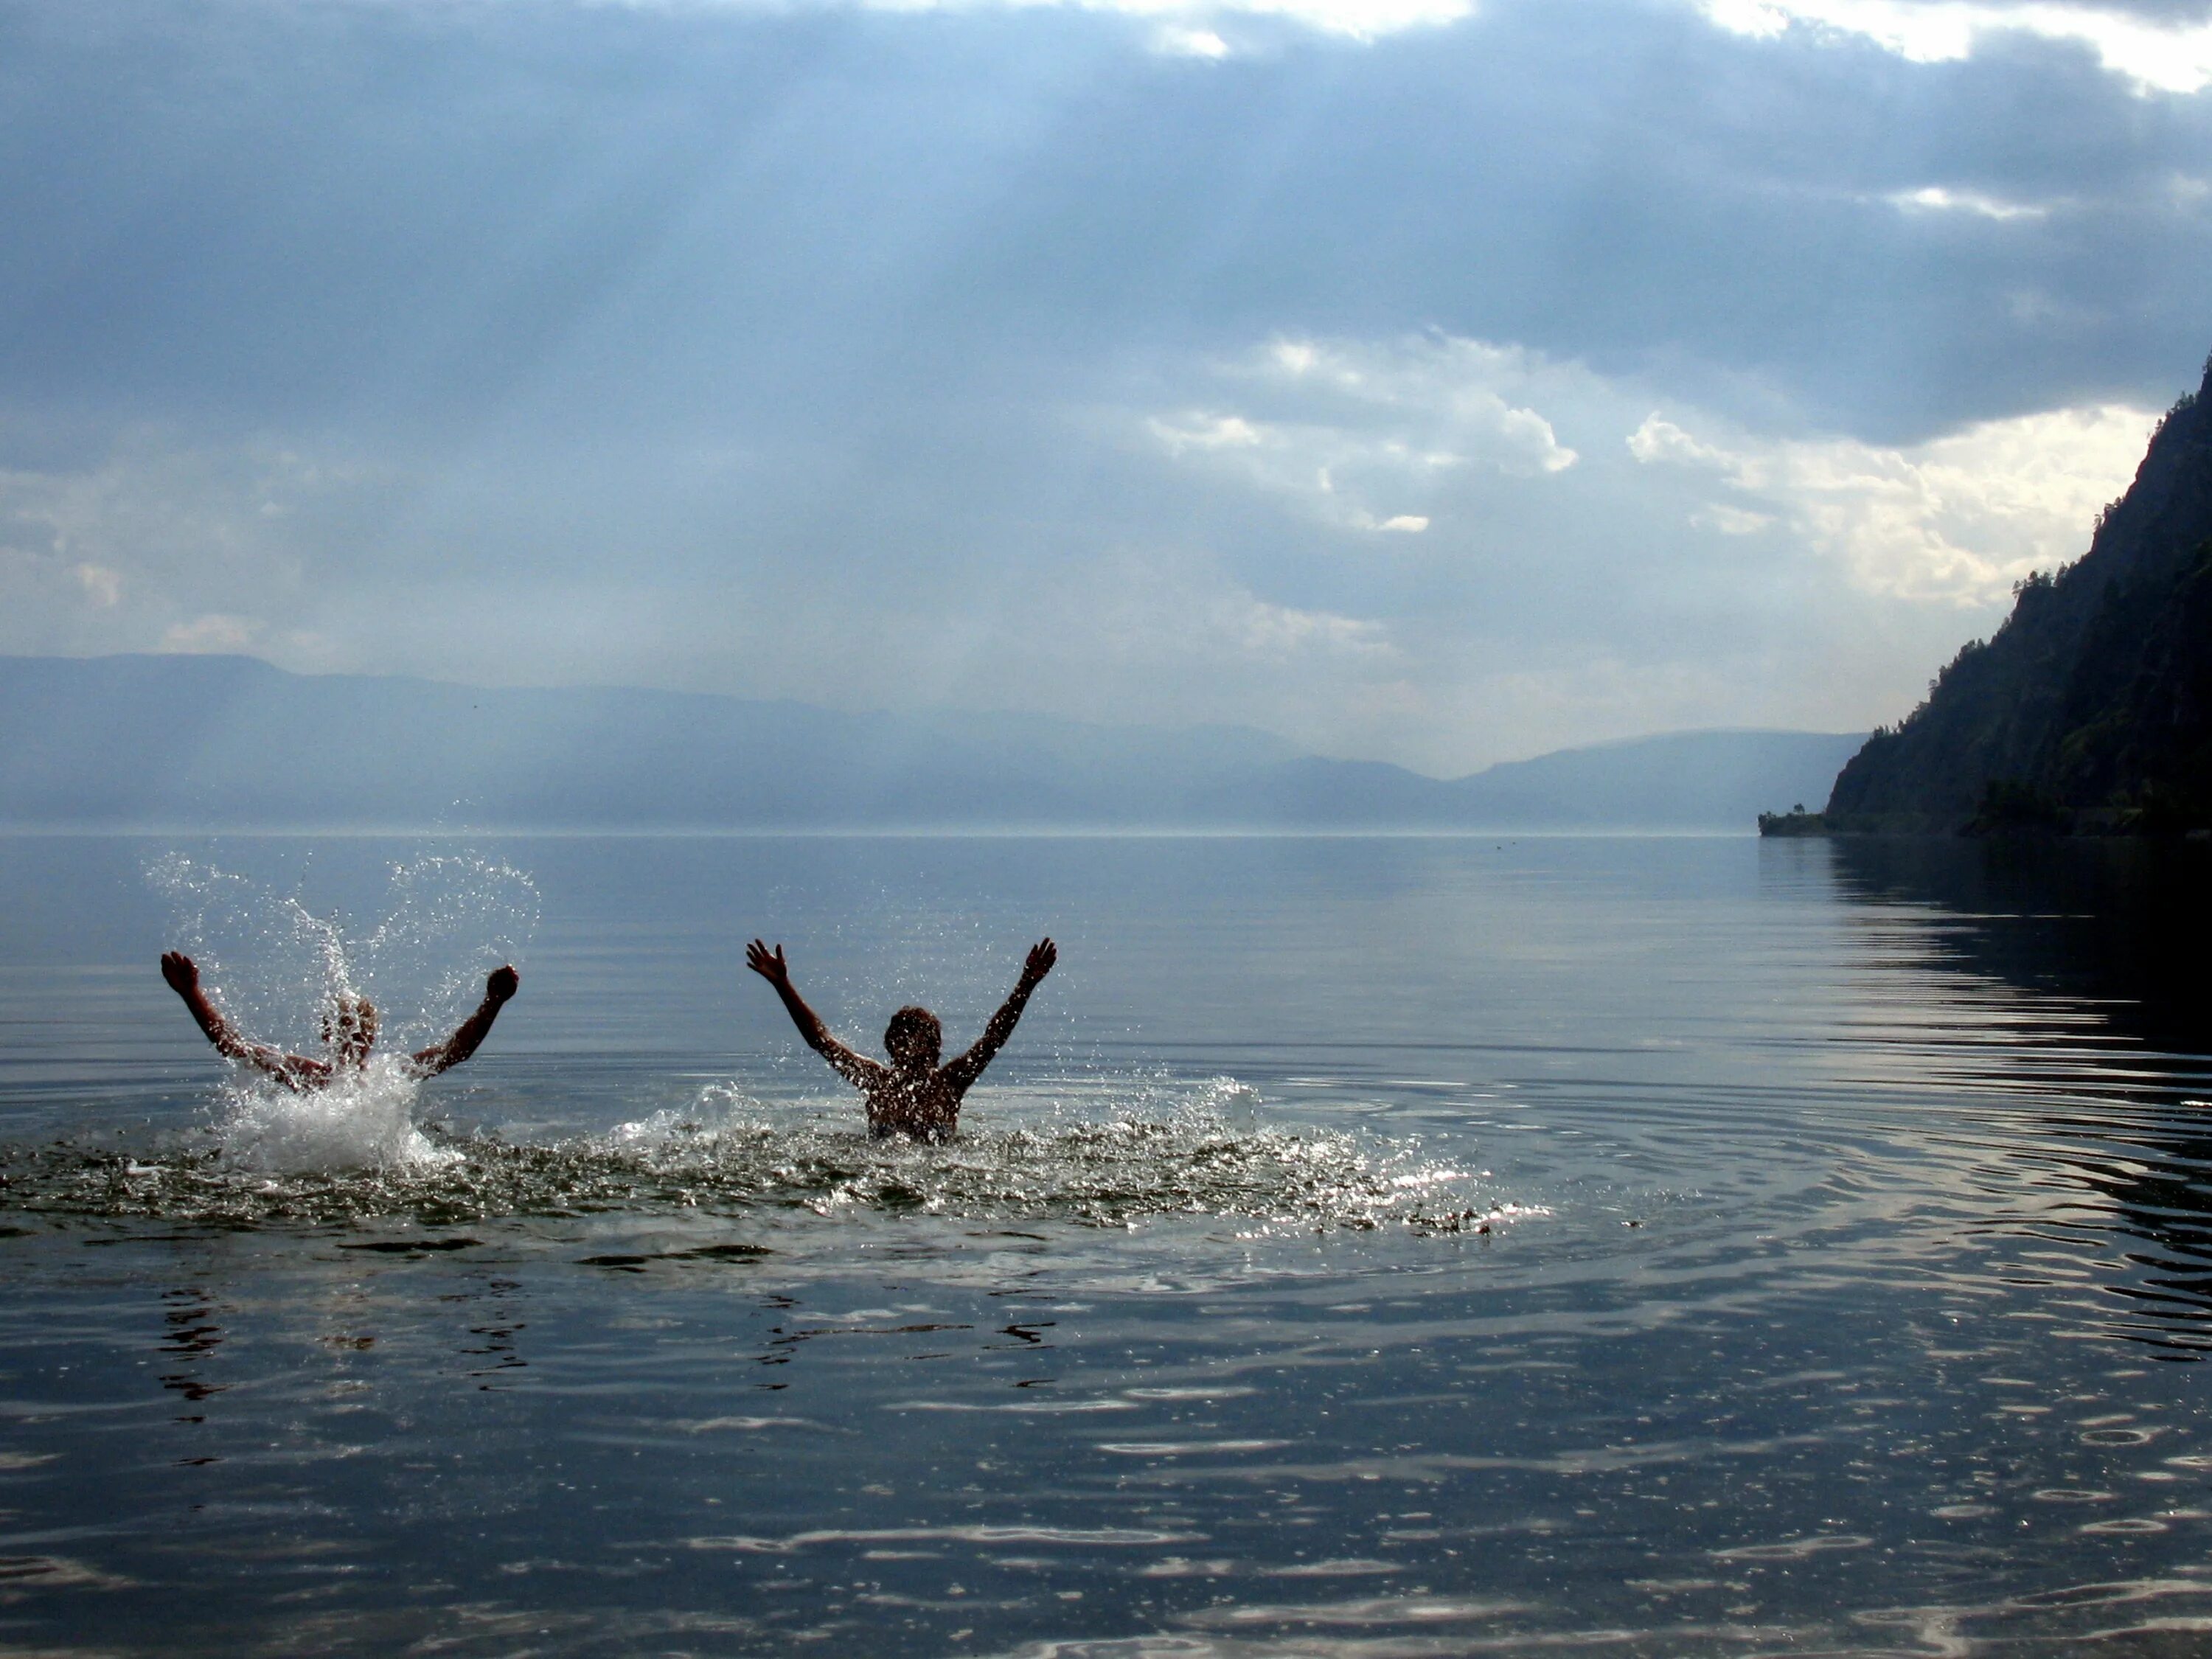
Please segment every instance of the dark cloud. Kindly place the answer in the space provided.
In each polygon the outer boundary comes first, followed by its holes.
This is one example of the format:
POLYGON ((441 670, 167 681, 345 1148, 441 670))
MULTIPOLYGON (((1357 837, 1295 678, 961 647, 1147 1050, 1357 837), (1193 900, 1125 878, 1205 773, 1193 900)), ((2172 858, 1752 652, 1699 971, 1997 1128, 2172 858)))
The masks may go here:
POLYGON ((0 249, 0 397, 43 403, 96 399, 252 420, 632 420, 720 428, 828 416, 1097 362, 1132 343, 1218 342, 1283 325, 1365 333, 1431 325, 1630 371, 1670 364, 1715 399, 1763 395, 1804 421, 1900 434, 2097 392, 2151 394, 2179 381, 2212 330, 2198 281, 2212 238, 2190 179, 2212 152, 2207 98, 2142 97, 2074 47, 2014 37, 1965 63, 1915 66, 1872 47, 1733 40, 1679 9, 1494 3, 1472 21, 1359 46, 1305 38, 1218 64, 1147 54, 1136 23, 1052 12, 924 16, 573 8, 525 1, 497 8, 337 5, 0 8, 0 209, 16 229, 0 249), (2039 210, 2027 216, 1900 210, 1893 198, 1934 185, 2039 210))

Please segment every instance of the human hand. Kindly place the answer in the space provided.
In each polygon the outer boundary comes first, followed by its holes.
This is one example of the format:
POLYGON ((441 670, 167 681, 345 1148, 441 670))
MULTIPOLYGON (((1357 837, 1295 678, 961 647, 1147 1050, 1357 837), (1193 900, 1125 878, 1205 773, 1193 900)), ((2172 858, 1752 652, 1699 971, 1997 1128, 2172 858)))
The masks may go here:
POLYGON ((161 960, 161 969, 165 981, 178 994, 188 997, 197 990, 198 983, 198 969, 191 957, 179 951, 164 953, 161 960))
POLYGON ((750 969, 769 981, 771 984, 781 988, 788 984, 788 972, 782 949, 780 944, 771 951, 763 940, 757 939, 747 946, 746 963, 750 969))
POLYGON ((501 1005, 512 998, 519 989, 519 973, 510 965, 503 965, 488 975, 486 982, 486 1000, 501 1005))
POLYGON ((1042 979, 1057 963, 1057 947, 1050 938, 1047 937, 1033 946, 1028 954, 1023 973, 1024 981, 1033 985, 1042 979))

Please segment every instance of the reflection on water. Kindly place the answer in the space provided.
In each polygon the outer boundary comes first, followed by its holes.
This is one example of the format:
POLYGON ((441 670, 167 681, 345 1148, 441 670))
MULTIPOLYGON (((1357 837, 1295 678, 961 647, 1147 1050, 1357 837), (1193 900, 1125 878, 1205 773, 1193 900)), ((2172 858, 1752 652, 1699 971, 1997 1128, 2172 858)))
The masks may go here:
MULTIPOLYGON (((165 1334, 159 1351, 167 1361, 177 1368, 161 1376, 161 1385, 178 1393, 187 1404, 198 1405, 223 1390, 223 1384, 211 1381, 206 1362, 220 1346, 223 1337, 215 1306, 203 1289, 192 1286, 163 1292, 165 1334)), ((202 1413, 176 1418, 179 1422, 204 1422, 202 1413)))
MULTIPOLYGON (((2212 1631, 2212 1452, 2210 1345, 2201 987, 2202 850, 1752 842, 516 842, 469 867, 522 871, 544 905, 517 1002, 464 1072, 362 1103, 363 1134, 287 1119, 300 1097, 235 1096, 152 971, 176 917, 143 884, 144 843, 0 843, 0 1642, 48 1654, 775 1654, 1246 1656, 2183 1653, 2212 1631), (873 1143, 738 963, 743 939, 781 926, 838 1029, 858 1037, 919 995, 960 1025, 994 1006, 1006 951, 1049 923, 1064 961, 945 1148, 873 1143)), ((422 848, 278 842, 185 850, 324 915, 371 915, 422 848)), ((429 957, 383 965, 386 996, 439 995, 429 957)))
POLYGON ((2075 1008, 2094 1008, 2099 1024, 2165 1054, 2191 1060, 2212 1052, 2212 849, 2193 844, 2112 840, 2051 841, 1841 838, 1815 844, 1831 857, 1837 891, 1855 905, 1922 907, 1946 922, 1929 933, 1939 951, 1964 971, 1986 975, 2075 1008))
POLYGON ((2212 1345, 2212 848, 2189 844, 2109 841, 1843 840, 1823 843, 1838 894, 1871 916, 1913 915, 1912 947, 1966 988, 1989 983, 2014 993, 1995 1000, 2010 1049, 2006 1066, 2033 1102, 2034 1139, 2008 1150, 2039 1167, 2036 1188, 2071 1197, 2006 1216, 2077 1258, 2107 1247, 2115 1231, 2124 1235, 2128 1272, 2106 1285, 2111 1293, 2138 1302, 2156 1323, 2158 1340, 2187 1353, 2212 1345))

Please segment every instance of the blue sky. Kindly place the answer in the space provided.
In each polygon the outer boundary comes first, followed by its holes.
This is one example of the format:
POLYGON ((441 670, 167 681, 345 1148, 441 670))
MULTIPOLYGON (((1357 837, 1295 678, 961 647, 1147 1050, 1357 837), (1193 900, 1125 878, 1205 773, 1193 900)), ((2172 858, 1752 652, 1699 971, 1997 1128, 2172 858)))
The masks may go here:
POLYGON ((1243 5, 571 3, 449 0, 0 1, 0 651, 246 650, 285 665, 520 684, 627 683, 869 707, 1006 708, 1130 722, 1246 721, 1331 754, 1387 758, 1443 775, 1575 742, 1709 724, 1861 727, 1904 714, 1958 644, 1995 626, 2021 574, 2079 555, 2098 507, 2124 488, 2156 414, 2197 381, 2212 329, 2212 3, 1919 4, 1909 0, 1255 0, 1243 5))

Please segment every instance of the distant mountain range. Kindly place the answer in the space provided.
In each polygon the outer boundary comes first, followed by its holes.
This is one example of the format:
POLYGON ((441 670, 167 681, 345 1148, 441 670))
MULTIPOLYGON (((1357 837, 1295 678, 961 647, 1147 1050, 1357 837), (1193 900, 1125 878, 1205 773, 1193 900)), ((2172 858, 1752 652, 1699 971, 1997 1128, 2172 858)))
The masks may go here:
POLYGON ((1877 730, 1838 777, 1824 815, 1828 829, 1883 834, 2024 830, 2166 832, 2212 829, 2212 361, 2200 391, 2180 398, 2154 434, 2131 488, 2100 517, 2087 554, 2069 568, 2021 583, 2013 612, 1990 641, 1970 643, 1933 683, 1929 698, 1893 731, 1877 730))
POLYGON ((1862 735, 1765 731, 1687 732, 1554 753, 1442 781, 1385 763, 1324 760, 1249 727, 1146 729, 1013 714, 848 714, 792 703, 635 690, 479 688, 403 678, 295 675, 240 656, 118 656, 92 659, 0 657, 0 826, 12 829, 625 830, 1749 830, 1762 806, 1821 799, 1862 735))

